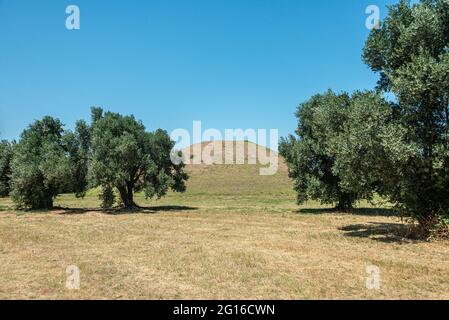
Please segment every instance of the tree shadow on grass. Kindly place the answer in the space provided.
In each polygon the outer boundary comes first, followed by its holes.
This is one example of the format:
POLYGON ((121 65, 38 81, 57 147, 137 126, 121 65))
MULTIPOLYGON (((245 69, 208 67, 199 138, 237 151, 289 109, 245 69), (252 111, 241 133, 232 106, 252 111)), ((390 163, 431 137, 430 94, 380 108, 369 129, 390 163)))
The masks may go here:
POLYGON ((355 208, 347 212, 342 212, 338 210, 331 208, 304 208, 296 211, 297 213, 302 214, 311 215, 330 214, 343 213, 362 216, 380 216, 387 217, 400 216, 399 212, 396 210, 388 208, 355 208))
POLYGON ((152 206, 148 207, 138 206, 134 208, 130 209, 119 209, 114 213, 117 214, 152 214, 163 213, 176 212, 191 211, 195 211, 199 209, 195 207, 185 206, 178 206, 174 205, 170 206, 165 205, 167 206, 152 206))
POLYGON ((345 232, 345 236, 350 237, 363 238, 367 238, 381 242, 388 243, 399 243, 401 244, 415 242, 415 241, 409 238, 410 234, 410 226, 402 223, 386 223, 372 222, 365 224, 359 224, 349 225, 338 229, 345 232))
POLYGON ((95 212, 111 215, 140 214, 159 214, 173 212, 194 211, 199 209, 195 207, 183 206, 154 206, 146 207, 138 206, 133 208, 114 208, 110 209, 90 208, 76 208, 56 207, 53 209, 57 210, 61 210, 60 214, 65 215, 73 215, 90 213, 95 212))

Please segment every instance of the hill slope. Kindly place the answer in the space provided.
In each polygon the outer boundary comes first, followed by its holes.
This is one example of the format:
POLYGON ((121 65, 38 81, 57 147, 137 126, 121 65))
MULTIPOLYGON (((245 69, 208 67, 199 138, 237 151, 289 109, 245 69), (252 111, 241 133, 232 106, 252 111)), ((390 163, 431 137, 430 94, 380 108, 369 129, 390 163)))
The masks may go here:
MULTIPOLYGON (((243 156, 244 164, 205 164, 204 161, 200 164, 189 164, 186 169, 190 176, 188 183, 188 192, 195 193, 238 195, 243 196, 249 194, 261 194, 282 193, 290 190, 292 185, 288 175, 288 169, 282 157, 278 157, 278 171, 273 175, 260 175, 260 168, 266 168, 270 165, 262 165, 258 160, 257 153, 261 152, 269 156, 278 156, 274 152, 263 147, 250 142, 244 142, 244 152, 243 156), (250 164, 251 160, 257 164, 250 164)), ((219 163, 224 163, 225 154, 233 153, 234 163, 236 162, 236 143, 233 144, 233 150, 229 150, 225 153, 224 141, 216 142, 205 142, 200 145, 202 152, 208 153, 207 149, 211 144, 215 144, 216 150, 224 150, 215 154, 211 152, 214 159, 219 163)), ((188 149, 193 150, 199 145, 194 145, 188 149)), ((191 150, 192 157, 191 162, 196 160, 191 150)))
MULTIPOLYGON (((266 211, 276 211, 296 208, 295 195, 292 189, 292 183, 288 177, 288 169, 282 157, 278 157, 278 171, 273 175, 260 175, 260 168, 269 166, 256 161, 256 164, 251 164, 259 151, 264 152, 268 155, 276 155, 273 151, 249 142, 244 142, 244 164, 206 164, 192 157, 192 163, 195 159, 199 164, 187 164, 186 171, 190 177, 187 183, 187 190, 184 194, 171 193, 163 199, 148 201, 144 200, 142 195, 137 195, 137 201, 142 204, 161 205, 177 205, 223 209, 245 210, 259 207, 259 212, 266 211)), ((221 153, 215 154, 215 159, 225 155, 224 146, 221 153)), ((206 142, 201 145, 202 150, 210 146, 210 142, 206 142)), ((195 154, 191 151, 199 145, 192 145, 190 149, 190 154, 195 154)), ((218 147, 214 150, 220 150, 222 141, 218 141, 218 147)), ((234 156, 236 153, 236 147, 234 143, 234 156)), ((183 152, 188 151, 184 148, 183 152)))
MULTIPOLYGON (((270 165, 263 165, 256 160, 256 164, 249 164, 257 158, 258 151, 263 152, 267 155, 277 155, 274 152, 250 142, 244 142, 244 164, 207 164, 199 162, 201 164, 188 164, 185 169, 189 176, 187 183, 187 191, 183 193, 169 192, 167 196, 158 200, 146 200, 142 192, 135 195, 135 202, 142 206, 176 206, 200 208, 230 209, 243 210, 259 208, 256 212, 267 212, 289 210, 297 210, 296 197, 292 187, 292 183, 288 176, 288 169, 282 157, 278 156, 278 171, 273 175, 260 175, 260 169, 270 165)), ((76 199, 71 195, 59 195, 55 202, 56 206, 80 208, 97 208, 101 205, 98 196, 98 189, 89 191, 83 200, 76 199)), ((210 142, 205 142, 201 144, 202 151, 210 145, 210 142)), ((222 147, 222 153, 217 152, 217 156, 225 153, 222 147)), ((199 145, 192 145, 189 150, 193 149, 199 145)), ((234 154, 236 154, 236 147, 234 143, 234 154)), ((188 151, 184 148, 183 152, 188 151)))

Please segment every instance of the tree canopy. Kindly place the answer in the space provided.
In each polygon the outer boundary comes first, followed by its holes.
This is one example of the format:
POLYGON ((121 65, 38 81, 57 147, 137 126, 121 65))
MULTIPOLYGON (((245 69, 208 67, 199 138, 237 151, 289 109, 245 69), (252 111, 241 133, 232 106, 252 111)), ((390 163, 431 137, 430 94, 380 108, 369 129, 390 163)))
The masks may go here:
POLYGON ((351 199, 370 198, 374 192, 384 195, 405 214, 417 220, 426 234, 440 228, 447 229, 449 214, 449 0, 423 0, 415 4, 402 0, 398 4, 390 7, 388 15, 380 27, 371 31, 364 48, 363 59, 373 71, 380 75, 376 92, 356 92, 350 98, 347 94, 337 95, 330 93, 315 96, 307 102, 301 105, 297 113, 299 120, 298 139, 291 137, 281 142, 281 152, 289 163, 290 175, 294 177, 299 203, 311 197, 320 199, 325 202, 334 202, 338 193, 352 194, 351 199), (387 100, 383 97, 387 92, 394 98, 387 100))
POLYGON ((125 116, 110 112, 103 113, 101 108, 92 108, 91 147, 92 151, 90 167, 90 177, 93 186, 101 186, 103 190, 101 196, 105 208, 113 205, 113 189, 117 188, 120 198, 120 204, 124 207, 128 208, 136 206, 133 198, 134 192, 143 191, 147 198, 164 196, 170 190, 181 192, 186 190, 185 181, 189 178, 183 169, 184 163, 176 164, 172 163, 170 153, 174 145, 166 131, 160 130, 153 132, 147 132, 143 124, 132 116, 125 116))
POLYGON ((354 201, 358 198, 357 194, 349 190, 345 190, 340 186, 341 178, 333 172, 336 157, 334 144, 346 124, 350 102, 350 96, 344 93, 340 95, 330 91, 322 95, 316 95, 306 102, 300 105, 296 113, 298 120, 297 137, 291 136, 287 139, 282 139, 280 145, 280 154, 285 158, 289 168, 289 176, 294 179, 294 187, 297 192, 299 205, 309 199, 320 200, 324 203, 336 203, 338 208, 344 210, 350 209, 354 201))
POLYGON ((13 153, 13 145, 6 140, 2 140, 0 143, 0 197, 5 197, 9 195, 10 191, 11 165, 13 153))
POLYGON ((379 30, 373 30, 368 38, 364 51, 364 59, 371 69, 380 74, 379 90, 393 93, 397 100, 393 110, 398 123, 405 131, 403 140, 397 146, 402 150, 409 150, 404 155, 395 159, 394 166, 399 179, 395 188, 391 188, 389 193, 390 199, 399 205, 403 210, 417 219, 422 226, 439 224, 440 217, 448 216, 449 208, 448 192, 449 188, 449 0, 425 0, 413 5, 406 1, 401 1, 396 5, 391 7, 388 16, 379 30))
POLYGON ((61 192, 71 192, 79 182, 77 178, 74 174, 77 168, 75 154, 78 154, 78 144, 76 135, 69 132, 64 131, 62 123, 57 119, 47 116, 40 120, 36 121, 27 128, 21 135, 20 140, 14 148, 14 153, 11 168, 12 168, 11 185, 12 190, 11 195, 18 208, 25 209, 48 209, 52 207, 54 198, 61 192))
POLYGON ((60 120, 47 116, 33 123, 22 133, 19 141, 12 152, 12 146, 6 142, 0 143, 0 191, 6 195, 11 184, 11 197, 18 208, 35 210, 52 208, 55 197, 61 193, 75 193, 77 197, 83 197, 88 188, 99 186, 102 188, 101 198, 103 207, 111 207, 114 203, 116 189, 120 197, 120 204, 124 207, 135 207, 133 192, 144 191, 146 198, 163 197, 170 189, 182 193, 186 188, 185 182, 188 178, 183 163, 173 164, 170 156, 174 143, 165 131, 146 132, 144 125, 132 116, 125 116, 110 112, 104 113, 101 108, 92 108, 92 125, 88 124, 84 121, 77 121, 75 131, 65 130, 60 120))

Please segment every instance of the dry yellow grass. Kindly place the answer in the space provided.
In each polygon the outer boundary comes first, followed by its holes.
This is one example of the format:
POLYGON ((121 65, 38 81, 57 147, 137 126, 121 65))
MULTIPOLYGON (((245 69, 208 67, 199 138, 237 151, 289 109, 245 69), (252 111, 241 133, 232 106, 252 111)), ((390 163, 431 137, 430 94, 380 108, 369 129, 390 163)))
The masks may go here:
POLYGON ((70 208, 38 213, 14 212, 8 199, 0 199, 0 299, 110 299, 373 299, 438 299, 449 299, 449 242, 412 242, 399 237, 405 228, 398 217, 388 215, 389 211, 372 209, 360 210, 351 215, 332 212, 313 203, 301 208, 296 207, 284 165, 277 175, 269 178, 257 176, 257 166, 212 166, 189 168, 192 175, 186 195, 171 194, 161 201, 145 201, 140 194, 136 197, 139 204, 149 208, 134 212, 102 212, 96 209, 98 202, 94 194, 89 195, 83 200, 76 200, 71 194, 58 197, 57 205, 70 208), (67 290, 65 269, 69 265, 77 265, 81 272, 81 289, 76 291, 67 290), (367 265, 377 265, 381 272, 381 290, 368 290, 365 285, 367 265))

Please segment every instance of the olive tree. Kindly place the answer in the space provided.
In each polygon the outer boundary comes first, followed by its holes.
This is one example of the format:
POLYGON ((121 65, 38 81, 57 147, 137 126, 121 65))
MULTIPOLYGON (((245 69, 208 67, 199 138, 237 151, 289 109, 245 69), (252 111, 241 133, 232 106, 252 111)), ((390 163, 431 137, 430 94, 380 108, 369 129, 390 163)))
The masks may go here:
POLYGON ((99 108, 92 108, 91 146, 92 150, 89 175, 93 186, 102 186, 102 192, 100 196, 104 207, 109 207, 113 205, 115 188, 118 192, 121 206, 128 208, 136 207, 133 196, 135 192, 144 191, 146 198, 161 197, 165 195, 169 189, 179 192, 184 192, 186 188, 185 183, 189 176, 183 171, 184 163, 175 164, 171 162, 170 154, 174 145, 166 131, 160 130, 153 132, 147 132, 141 121, 137 121, 133 116, 124 116, 117 113, 105 112, 99 108))
MULTIPOLYGON (((36 121, 23 131, 19 141, 14 147, 13 157, 11 167, 11 195, 12 199, 18 208, 35 210, 40 209, 49 209, 53 207, 53 201, 56 196, 63 192, 70 192, 76 188, 75 186, 80 184, 78 179, 85 179, 85 177, 77 177, 74 172, 78 162, 74 156, 78 151, 78 143, 77 135, 64 131, 62 123, 57 119, 47 116, 40 120, 36 121)), ((82 195, 82 190, 77 190, 78 195, 82 195)))
POLYGON ((298 119, 297 137, 292 135, 286 139, 281 139, 279 150, 286 161, 289 169, 289 175, 294 181, 294 188, 297 193, 297 199, 299 204, 311 199, 320 201, 327 204, 336 204, 336 209, 345 210, 351 209, 353 204, 360 196, 351 190, 342 188, 340 177, 335 173, 334 168, 336 157, 334 145, 347 120, 351 97, 347 93, 337 94, 329 90, 328 93, 316 95, 306 102, 302 103, 295 114, 298 119))
POLYGON ((406 129, 396 120, 393 103, 385 100, 379 92, 366 91, 368 92, 357 92, 352 95, 347 114, 347 118, 339 135, 333 142, 335 160, 333 171, 340 179, 340 187, 356 193, 364 199, 371 199, 375 193, 386 197, 397 187, 400 180, 400 174, 396 169, 396 164, 415 152, 415 147, 404 144, 406 129))
POLYGON ((11 165, 12 158, 13 152, 13 145, 4 139, 3 141, 0 141, 0 197, 5 197, 9 195, 10 191, 11 165))
MULTIPOLYGON (((443 226, 449 212, 449 199, 448 195, 449 185, 449 0, 423 0, 415 4, 401 0, 398 4, 391 7, 387 16, 380 29, 371 32, 364 49, 364 59, 372 70, 380 74, 378 89, 382 92, 391 92, 397 100, 393 108, 394 116, 404 132, 403 139, 397 140, 396 150, 409 150, 403 156, 394 158, 395 175, 399 177, 395 187, 390 188, 389 197, 407 214, 415 218, 427 232, 443 226)), ((390 172, 383 172, 386 181, 390 172)))

